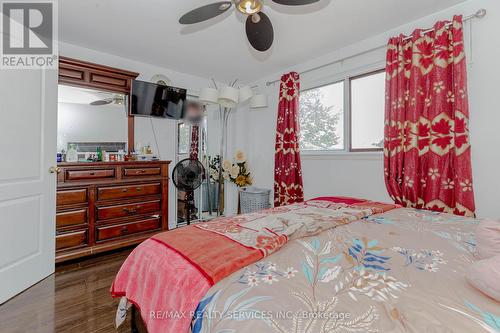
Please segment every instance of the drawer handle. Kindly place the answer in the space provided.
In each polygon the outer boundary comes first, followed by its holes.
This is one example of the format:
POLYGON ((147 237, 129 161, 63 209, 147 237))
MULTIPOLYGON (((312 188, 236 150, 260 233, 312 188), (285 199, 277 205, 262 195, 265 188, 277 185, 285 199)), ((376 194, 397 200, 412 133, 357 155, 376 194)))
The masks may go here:
POLYGON ((142 169, 140 171, 139 169, 136 173, 136 174, 145 173, 146 173, 146 170, 142 169))
POLYGON ((94 176, 95 174, 95 172, 89 172, 89 175, 94 176))
POLYGON ((128 191, 128 189, 124 188, 123 187, 122 192, 124 192, 124 193, 128 191))
POLYGON ((136 187, 136 191, 140 191, 143 189, 140 187, 136 187))
POLYGON ((123 226, 120 231, 122 234, 128 232, 128 227, 127 226, 123 226))
POLYGON ((137 212, 138 211, 134 208, 129 208, 131 209, 127 208, 124 208, 123 211, 129 214, 133 214, 137 212))

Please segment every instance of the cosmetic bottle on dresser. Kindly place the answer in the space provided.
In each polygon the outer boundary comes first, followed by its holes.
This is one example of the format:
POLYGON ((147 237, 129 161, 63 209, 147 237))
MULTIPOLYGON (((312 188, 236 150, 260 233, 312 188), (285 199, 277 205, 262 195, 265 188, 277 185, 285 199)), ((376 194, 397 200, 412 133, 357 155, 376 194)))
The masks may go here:
POLYGON ((66 162, 75 163, 73 162, 78 162, 78 152, 75 144, 70 144, 69 147, 68 151, 66 155, 66 162))

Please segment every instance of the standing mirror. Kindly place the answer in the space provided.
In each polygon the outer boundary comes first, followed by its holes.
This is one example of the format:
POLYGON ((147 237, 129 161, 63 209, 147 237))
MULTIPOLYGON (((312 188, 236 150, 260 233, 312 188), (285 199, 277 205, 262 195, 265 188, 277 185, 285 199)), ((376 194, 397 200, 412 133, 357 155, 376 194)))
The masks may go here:
POLYGON ((218 107, 212 106, 204 106, 196 102, 196 98, 192 97, 187 106, 185 119, 178 122, 177 131, 177 161, 187 158, 197 158, 204 166, 206 175, 201 186, 194 193, 192 203, 192 207, 188 207, 190 199, 187 193, 178 190, 177 213, 177 225, 181 226, 186 224, 188 211, 192 212, 189 220, 194 221, 209 220, 218 216, 219 205, 224 203, 223 199, 219 201, 218 188, 218 172, 220 165, 219 157, 220 137, 220 128, 218 114, 218 107))

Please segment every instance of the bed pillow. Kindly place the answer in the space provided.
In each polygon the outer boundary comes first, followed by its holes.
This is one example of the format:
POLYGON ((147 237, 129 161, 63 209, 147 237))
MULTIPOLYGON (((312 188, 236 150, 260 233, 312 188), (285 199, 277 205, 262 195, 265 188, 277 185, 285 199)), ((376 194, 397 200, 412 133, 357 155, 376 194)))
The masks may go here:
POLYGON ((488 259, 484 259, 477 262, 470 266, 468 271, 466 277, 470 284, 485 294, 496 300, 500 302, 500 255, 497 255, 488 259))
POLYGON ((490 220, 487 219, 480 222, 476 229, 476 241, 477 245, 476 249, 478 254, 481 259, 486 259, 496 255, 500 255, 500 221, 490 220))

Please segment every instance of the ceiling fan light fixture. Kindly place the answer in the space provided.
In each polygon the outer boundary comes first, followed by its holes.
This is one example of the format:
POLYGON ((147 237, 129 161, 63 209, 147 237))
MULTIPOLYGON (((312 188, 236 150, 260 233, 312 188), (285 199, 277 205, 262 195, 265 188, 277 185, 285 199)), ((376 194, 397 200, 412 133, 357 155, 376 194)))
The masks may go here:
POLYGON ((224 3, 220 5, 219 10, 224 11, 228 9, 231 5, 231 3, 224 3))
POLYGON ((237 6, 238 10, 242 13, 246 15, 252 15, 257 13, 261 11, 262 7, 262 2, 258 0, 240 0, 237 6))

